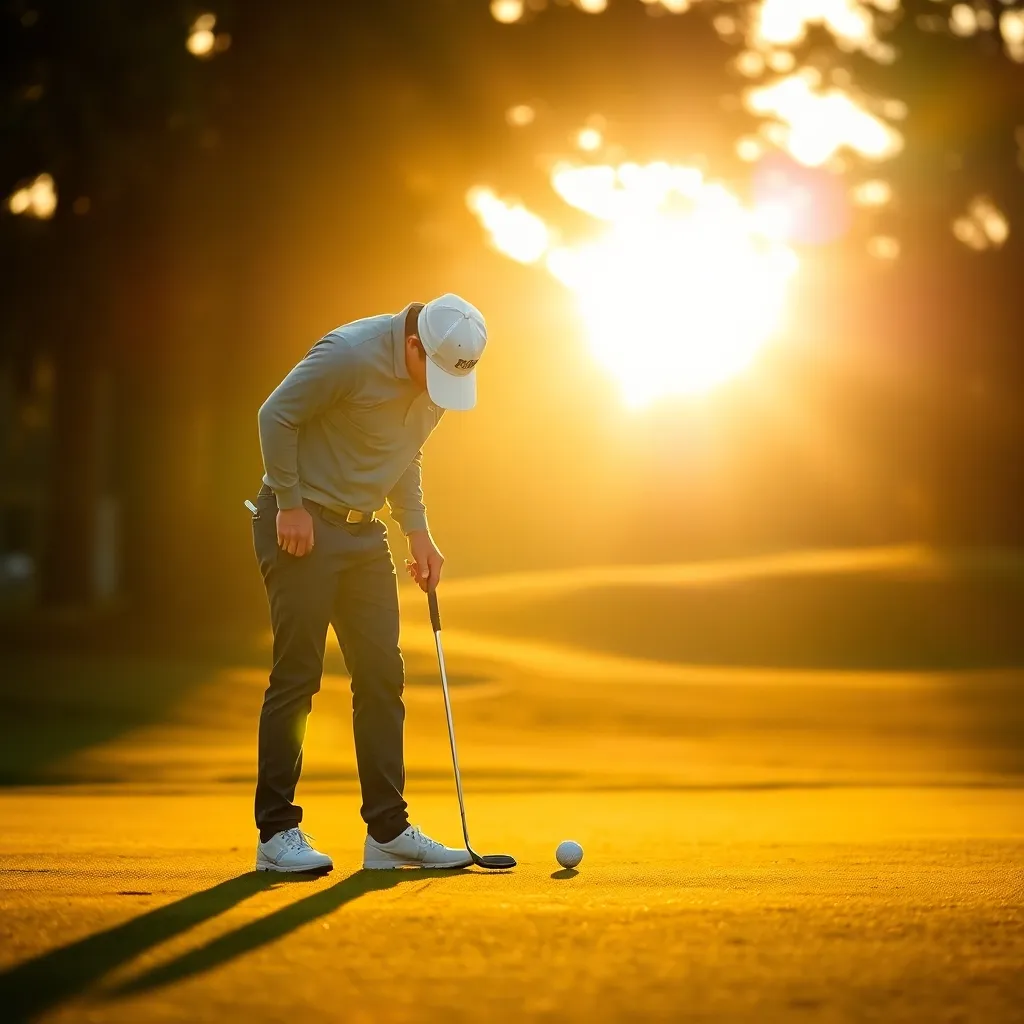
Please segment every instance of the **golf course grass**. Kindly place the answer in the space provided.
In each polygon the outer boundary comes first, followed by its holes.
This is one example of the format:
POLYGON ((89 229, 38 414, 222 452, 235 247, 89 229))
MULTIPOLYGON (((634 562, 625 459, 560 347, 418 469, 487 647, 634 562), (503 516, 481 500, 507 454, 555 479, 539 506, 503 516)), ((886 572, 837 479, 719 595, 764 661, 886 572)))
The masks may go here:
MULTIPOLYGON (((16 1021, 435 1020, 1012 1021, 1024 1019, 1024 626, 1021 576, 909 548, 687 566, 450 582, 442 591, 442 613, 472 839, 480 852, 511 852, 520 862, 514 872, 363 872, 347 680, 335 650, 310 722, 300 799, 317 846, 334 855, 335 872, 317 879, 256 875, 251 810, 255 728, 269 653, 261 622, 230 657, 22 655, 5 663, 0 804, 0 1019, 16 1021), (577 872, 558 869, 553 850, 566 837, 580 841, 586 854, 577 872)), ((460 836, 444 718, 422 598, 406 590, 408 795, 414 822, 449 843, 460 836)))

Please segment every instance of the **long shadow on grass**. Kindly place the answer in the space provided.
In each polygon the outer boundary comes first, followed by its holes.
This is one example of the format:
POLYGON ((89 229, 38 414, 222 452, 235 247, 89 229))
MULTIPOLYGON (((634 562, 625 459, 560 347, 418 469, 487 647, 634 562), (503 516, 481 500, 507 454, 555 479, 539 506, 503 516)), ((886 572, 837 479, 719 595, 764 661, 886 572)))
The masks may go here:
MULTIPOLYGON (((250 872, 134 918, 122 924, 47 953, 0 973, 0 1016, 6 1021, 27 1021, 83 991, 107 973, 145 951, 222 913, 258 892, 283 881, 281 876, 250 872)), ((291 881, 308 881, 314 876, 295 876, 291 881)))
POLYGON ((112 989, 108 994, 113 998, 136 995, 181 981, 189 977, 209 971, 272 942, 370 892, 386 890, 404 882, 451 877, 462 872, 445 869, 431 869, 402 871, 357 871, 328 888, 320 890, 272 913, 265 917, 242 926, 112 989))

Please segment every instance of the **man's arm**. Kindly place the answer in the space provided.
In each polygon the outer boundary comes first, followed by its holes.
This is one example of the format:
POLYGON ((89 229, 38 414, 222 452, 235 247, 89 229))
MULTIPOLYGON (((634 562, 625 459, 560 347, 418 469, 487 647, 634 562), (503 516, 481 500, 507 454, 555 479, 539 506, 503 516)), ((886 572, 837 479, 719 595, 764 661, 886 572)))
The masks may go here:
POLYGON ((279 510, 276 519, 278 545, 289 554, 301 558, 312 550, 315 541, 312 517, 303 506, 298 471, 298 432, 301 425, 327 409, 349 392, 353 370, 350 350, 328 335, 314 346, 264 403, 259 412, 259 433, 267 484, 274 490, 279 510))
POLYGON ((279 508, 285 510, 302 506, 298 472, 298 432, 301 425, 324 411, 348 393, 352 383, 353 367, 351 350, 328 335, 314 346, 286 377, 259 409, 259 434, 267 483, 275 492, 279 508))
POLYGON ((391 514, 406 536, 418 531, 427 531, 428 527, 423 499, 421 476, 422 468, 422 452, 418 452, 413 460, 387 496, 387 503, 391 514))
POLYGON ((423 452, 419 452, 388 495, 387 502, 392 515, 408 539, 411 558, 406 562, 407 572, 425 592, 433 591, 439 580, 444 559, 434 543, 429 532, 422 492, 421 469, 423 452))

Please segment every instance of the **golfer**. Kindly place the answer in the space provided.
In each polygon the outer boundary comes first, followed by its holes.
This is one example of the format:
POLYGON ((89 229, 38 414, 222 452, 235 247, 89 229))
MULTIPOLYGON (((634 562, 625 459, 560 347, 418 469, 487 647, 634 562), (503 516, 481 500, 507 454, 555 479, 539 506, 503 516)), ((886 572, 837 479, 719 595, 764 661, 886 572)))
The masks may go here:
POLYGON ((444 561, 429 532, 421 487, 421 448, 447 409, 468 411, 476 402, 475 368, 487 343, 482 313, 462 298, 450 293, 425 304, 414 303, 398 314, 373 317, 341 326, 318 341, 259 409, 259 431, 265 473, 253 520, 255 550, 268 595, 274 637, 273 664, 259 722, 255 818, 259 833, 256 870, 285 872, 326 871, 334 867, 330 857, 314 849, 300 827, 304 812, 294 799, 302 764, 303 739, 313 696, 320 688, 328 626, 335 631, 351 677, 355 747, 365 825, 364 869, 463 867, 472 863, 467 849, 446 847, 410 825, 404 798, 403 706, 404 668, 399 646, 399 612, 396 573, 378 511, 386 504, 409 541, 408 571, 425 592, 436 588, 444 561))

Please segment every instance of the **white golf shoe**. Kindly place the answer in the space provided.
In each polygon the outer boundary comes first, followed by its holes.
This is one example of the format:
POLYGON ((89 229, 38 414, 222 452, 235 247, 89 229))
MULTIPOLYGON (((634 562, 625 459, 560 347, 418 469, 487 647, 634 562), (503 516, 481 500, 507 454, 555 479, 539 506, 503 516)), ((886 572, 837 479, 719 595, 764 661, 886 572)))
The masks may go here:
POLYGON ((308 836, 296 827, 276 834, 266 842, 259 842, 257 848, 256 871, 295 872, 326 872, 333 869, 333 863, 330 857, 317 851, 310 845, 308 836))
POLYGON ((472 858, 465 848, 449 848, 425 835, 416 826, 411 826, 389 843, 378 843, 368 835, 364 845, 364 870, 385 870, 401 868, 464 868, 473 863, 472 858))

